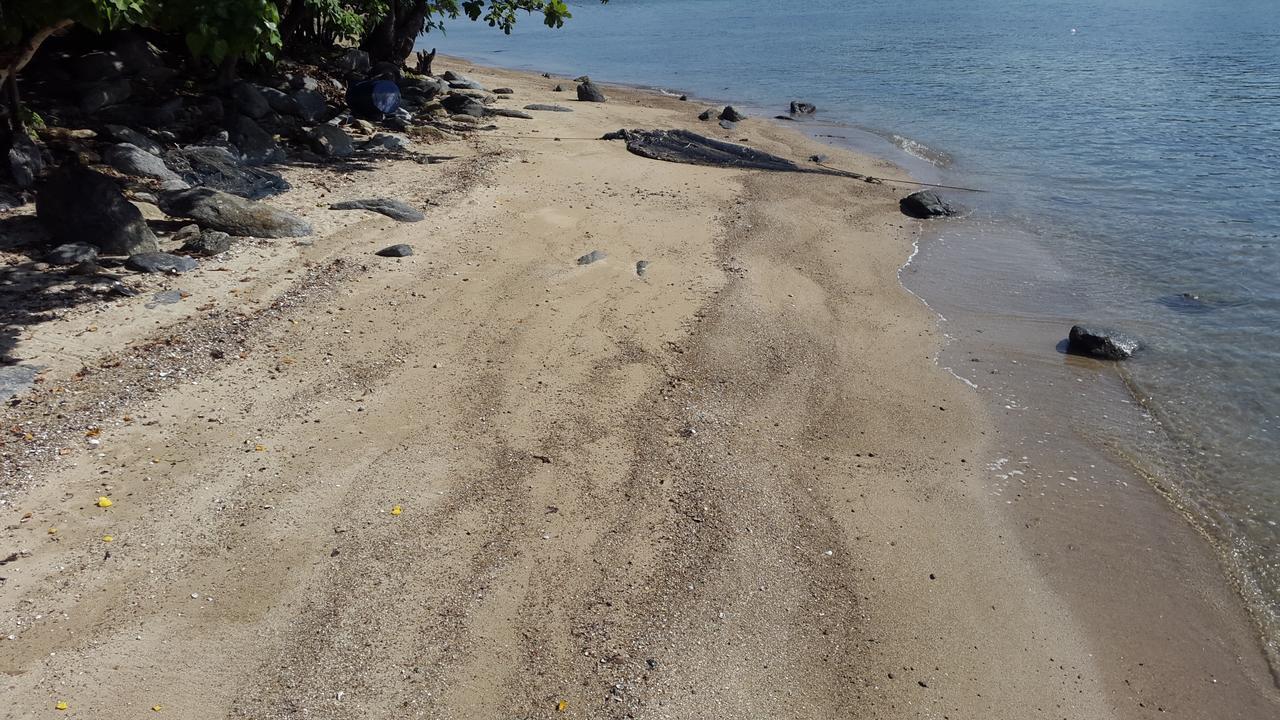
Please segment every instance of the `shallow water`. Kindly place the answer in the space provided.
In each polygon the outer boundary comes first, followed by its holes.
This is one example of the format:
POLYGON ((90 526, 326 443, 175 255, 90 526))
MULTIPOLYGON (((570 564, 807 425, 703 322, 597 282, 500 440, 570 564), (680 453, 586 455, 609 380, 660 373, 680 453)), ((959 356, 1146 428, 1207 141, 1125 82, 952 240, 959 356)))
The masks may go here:
POLYGON ((972 218, 937 229, 921 250, 919 291, 935 308, 964 316, 969 351, 980 343, 1050 365, 1071 363, 1055 347, 1074 320, 1116 325, 1142 338, 1146 348, 1123 368, 1123 378, 1155 427, 1115 420, 1144 413, 1105 411, 1117 398, 1104 392, 1063 417, 1158 479, 1233 555, 1262 615, 1280 613, 1280 229, 1280 17, 1273 0, 1085 0, 1068 4, 1049 0, 920 0, 909 5, 831 0, 786 5, 755 0, 613 0, 607 5, 571 3, 575 18, 561 31, 546 30, 533 18, 511 36, 460 22, 419 44, 482 62, 677 90, 774 115, 795 98, 818 104, 821 123, 805 123, 814 134, 887 156, 923 179, 991 190, 956 198, 977 208, 972 218))

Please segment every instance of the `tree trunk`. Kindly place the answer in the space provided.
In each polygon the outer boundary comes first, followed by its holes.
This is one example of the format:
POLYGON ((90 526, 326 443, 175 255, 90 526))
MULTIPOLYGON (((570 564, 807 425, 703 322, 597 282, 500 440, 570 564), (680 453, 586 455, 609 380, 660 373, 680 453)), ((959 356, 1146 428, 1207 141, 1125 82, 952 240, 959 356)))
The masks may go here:
POLYGON ((431 11, 431 3, 427 0, 396 0, 391 3, 388 14, 374 28, 361 44, 361 48, 368 52, 373 62, 391 62, 399 65, 404 63, 411 53, 414 44, 424 28, 431 11))
POLYGON ((290 48, 297 33, 307 18, 305 6, 305 0, 288 0, 287 10, 280 26, 281 45, 285 48, 290 48))

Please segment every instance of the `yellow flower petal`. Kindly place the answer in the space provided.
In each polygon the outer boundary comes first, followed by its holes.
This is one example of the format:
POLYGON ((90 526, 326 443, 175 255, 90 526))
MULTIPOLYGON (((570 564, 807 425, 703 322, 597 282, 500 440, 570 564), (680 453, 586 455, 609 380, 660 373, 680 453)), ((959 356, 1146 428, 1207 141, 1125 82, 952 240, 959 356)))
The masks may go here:
POLYGON ((162 705, 157 704, 157 705, 152 706, 151 710, 154 712, 159 712, 163 709, 162 705))
POLYGON ((51 535, 56 535, 58 531, 59 530, 55 527, 50 527, 48 530, 48 534, 51 535))
POLYGON ((55 705, 55 709, 60 711, 64 711, 68 709, 68 703, 64 701, 58 701, 55 705))
POLYGON ((112 535, 105 535, 101 538, 103 542, 108 543, 113 542, 114 539, 112 535))
POLYGON ((567 711, 568 706, 568 702, 565 700, 560 700, 557 705, 557 711, 562 713, 567 711))
POLYGON ((400 505, 396 505, 391 509, 390 514, 397 516, 402 513, 402 508, 400 505))
POLYGON ((100 496, 96 504, 102 508, 107 508, 112 506, 113 502, 109 498, 105 496, 100 496))

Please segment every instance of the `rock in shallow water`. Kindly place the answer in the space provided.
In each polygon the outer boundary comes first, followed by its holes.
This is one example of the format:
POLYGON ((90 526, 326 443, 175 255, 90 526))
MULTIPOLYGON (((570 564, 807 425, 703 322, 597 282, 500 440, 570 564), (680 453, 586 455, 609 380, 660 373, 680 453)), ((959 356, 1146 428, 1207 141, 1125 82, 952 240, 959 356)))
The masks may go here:
POLYGON ((935 192, 931 190, 923 190, 914 193, 900 200, 900 210, 907 216, 919 219, 927 219, 939 217, 952 217, 962 215, 964 209, 943 199, 935 192))
POLYGON ((1068 352, 1109 360, 1123 360, 1132 356, 1140 347, 1140 343, 1135 339, 1112 329, 1075 325, 1071 328, 1068 340, 1068 352))

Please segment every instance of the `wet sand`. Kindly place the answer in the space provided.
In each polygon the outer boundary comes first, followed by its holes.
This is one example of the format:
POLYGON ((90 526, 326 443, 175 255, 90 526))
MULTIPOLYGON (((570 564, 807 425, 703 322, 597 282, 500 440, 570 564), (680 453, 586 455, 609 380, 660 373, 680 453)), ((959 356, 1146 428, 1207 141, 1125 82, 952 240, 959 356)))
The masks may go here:
POLYGON ((556 102, 575 111, 499 120, 498 131, 430 146, 453 163, 386 162, 365 173, 288 172, 296 190, 278 199, 321 230, 310 244, 258 244, 177 284, 197 288, 180 309, 103 309, 94 322, 113 334, 85 333, 86 315, 45 324, 19 347, 51 367, 33 398, 6 409, 7 476, 0 573, 0 667, 4 717, 49 716, 60 699, 73 715, 115 718, 157 712, 172 717, 572 717, 709 718, 742 717, 1266 717, 1278 704, 1259 672, 1260 655, 1229 595, 1180 580, 1214 566, 1190 550, 1173 586, 1143 587, 1131 600, 1161 618, 1116 633, 1112 605, 1082 601, 1069 587, 1125 587, 1113 546, 1069 556, 1070 574, 1045 561, 1043 547, 1081 516, 1064 507, 1047 530, 1026 527, 991 490, 991 465, 1006 449, 987 401, 937 365, 941 339, 933 313, 897 282, 919 228, 896 210, 907 189, 831 177, 746 172, 651 162, 595 137, 622 127, 685 127, 799 159, 822 151, 840 168, 883 176, 894 169, 753 119, 728 132, 693 119, 702 106, 611 86, 607 105, 580 103, 550 88, 571 82, 438 60, 436 65, 516 90, 507 107, 556 102), (328 212, 327 201, 371 194, 429 204, 424 223, 328 212), (414 245, 415 256, 395 261, 371 255, 396 241, 414 245), (1118 674, 1139 646, 1143 672, 1118 674), (608 257, 584 266, 575 259, 595 249, 608 257))

